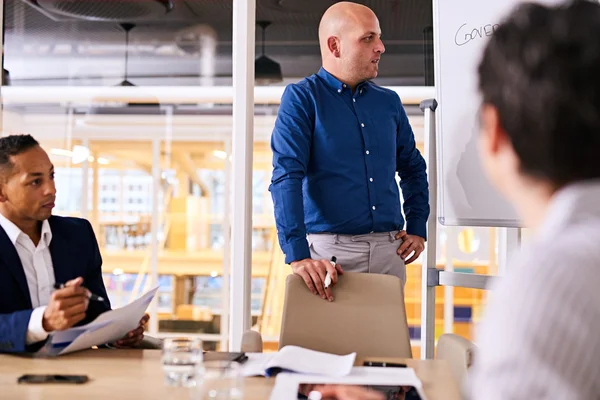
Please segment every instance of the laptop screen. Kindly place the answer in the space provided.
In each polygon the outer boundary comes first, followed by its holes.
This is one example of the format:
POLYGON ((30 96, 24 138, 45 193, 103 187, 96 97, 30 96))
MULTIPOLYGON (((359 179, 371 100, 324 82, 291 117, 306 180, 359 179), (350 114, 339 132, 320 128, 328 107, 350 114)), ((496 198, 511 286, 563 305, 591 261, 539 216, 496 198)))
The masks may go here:
POLYGON ((360 385, 338 384, 320 384, 303 383, 298 386, 298 399, 319 400, 325 400, 342 398, 356 398, 372 400, 423 400, 419 392, 415 387, 409 386, 382 386, 360 385))

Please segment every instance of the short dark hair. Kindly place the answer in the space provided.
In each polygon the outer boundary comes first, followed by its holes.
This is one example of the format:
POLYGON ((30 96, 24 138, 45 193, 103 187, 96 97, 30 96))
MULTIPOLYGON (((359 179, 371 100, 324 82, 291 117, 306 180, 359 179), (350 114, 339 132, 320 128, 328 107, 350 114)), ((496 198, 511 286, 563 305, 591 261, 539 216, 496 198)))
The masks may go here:
POLYGON ((0 168, 13 167, 10 158, 11 156, 15 156, 39 145, 39 143, 30 135, 12 135, 0 138, 0 168))
POLYGON ((519 159, 521 172, 532 177, 545 180, 557 188, 573 182, 600 177, 600 5, 595 2, 584 0, 576 0, 569 3, 557 6, 544 6, 539 4, 525 3, 518 6, 497 28, 487 44, 478 68, 479 88, 484 103, 494 106, 498 111, 500 123, 506 132, 519 159))

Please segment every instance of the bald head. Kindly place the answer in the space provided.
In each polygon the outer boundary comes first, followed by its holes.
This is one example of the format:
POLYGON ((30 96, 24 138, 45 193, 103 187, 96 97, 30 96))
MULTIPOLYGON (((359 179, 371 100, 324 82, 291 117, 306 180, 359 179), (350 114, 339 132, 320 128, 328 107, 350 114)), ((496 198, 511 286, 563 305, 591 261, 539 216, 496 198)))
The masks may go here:
POLYGON ((371 9, 361 4, 343 1, 330 6, 323 15, 319 27, 319 39, 323 65, 326 70, 344 82, 354 86, 364 80, 372 79, 377 76, 379 58, 385 50, 380 38, 381 32, 378 19, 371 9))
POLYGON ((340 37, 350 29, 360 23, 361 19, 368 18, 377 18, 371 9, 363 5, 345 1, 336 3, 328 8, 322 17, 319 26, 319 40, 322 52, 327 46, 327 41, 331 36, 340 37))

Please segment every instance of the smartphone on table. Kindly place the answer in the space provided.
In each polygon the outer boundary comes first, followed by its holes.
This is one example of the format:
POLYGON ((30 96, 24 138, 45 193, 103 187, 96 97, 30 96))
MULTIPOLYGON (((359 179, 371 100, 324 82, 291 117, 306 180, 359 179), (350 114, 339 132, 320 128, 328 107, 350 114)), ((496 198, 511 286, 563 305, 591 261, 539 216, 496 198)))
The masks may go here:
POLYGON ((26 374, 18 378, 18 383, 33 384, 55 383, 72 384, 82 384, 88 382, 89 379, 87 375, 73 375, 51 374, 26 374))

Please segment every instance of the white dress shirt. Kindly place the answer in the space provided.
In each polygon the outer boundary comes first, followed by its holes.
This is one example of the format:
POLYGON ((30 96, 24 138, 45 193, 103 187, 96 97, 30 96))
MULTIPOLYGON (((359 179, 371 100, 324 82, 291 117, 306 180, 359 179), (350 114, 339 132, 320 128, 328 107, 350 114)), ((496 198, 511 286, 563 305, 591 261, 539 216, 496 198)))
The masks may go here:
POLYGON ((507 276, 501 279, 491 294, 485 317, 478 332, 479 349, 474 358, 472 376, 472 396, 473 400, 550 399, 600 399, 600 180, 567 186, 555 195, 548 210, 545 220, 530 245, 525 247, 514 260, 507 276))
POLYGON ((30 237, 24 233, 13 223, 0 213, 0 224, 15 247, 23 267, 26 278, 33 309, 27 330, 26 344, 32 344, 46 339, 48 334, 43 328, 42 323, 43 315, 50 298, 55 280, 54 272, 50 250, 49 248, 52 237, 50 226, 47 220, 42 222, 41 239, 36 247, 30 237))

